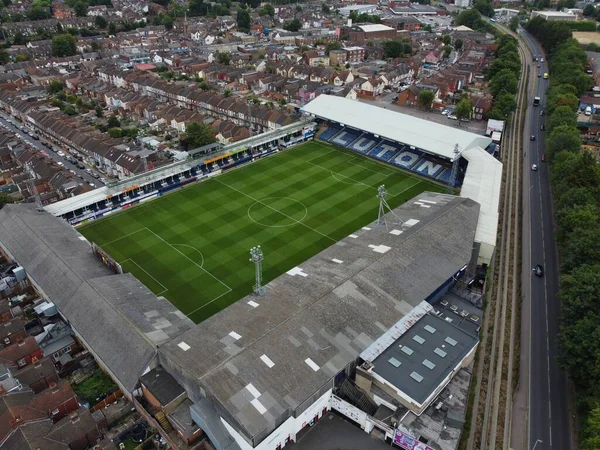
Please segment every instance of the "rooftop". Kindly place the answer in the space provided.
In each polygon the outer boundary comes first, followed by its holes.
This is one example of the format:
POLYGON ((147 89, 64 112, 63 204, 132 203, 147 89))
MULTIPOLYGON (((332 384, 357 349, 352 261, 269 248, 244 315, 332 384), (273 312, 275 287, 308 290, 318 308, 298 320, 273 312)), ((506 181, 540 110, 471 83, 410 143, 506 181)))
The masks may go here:
POLYGON ((299 414, 314 394, 321 395, 333 386, 332 379, 372 343, 423 302, 434 291, 470 261, 479 208, 472 200, 442 194, 424 193, 394 210, 405 223, 392 226, 393 218, 388 214, 389 229, 374 223, 362 228, 268 284, 264 296, 249 295, 159 349, 159 361, 186 389, 195 404, 210 392, 211 402, 234 428, 256 443, 264 439, 275 422, 280 423, 291 414, 299 414))
POLYGON ((44 212, 38 212, 34 205, 24 204, 6 205, 0 212, 0 246, 24 268, 42 295, 53 301, 79 337, 90 347, 94 355, 107 368, 126 390, 132 390, 156 354, 156 347, 193 326, 192 322, 166 300, 155 295, 131 274, 115 274, 93 255, 90 244, 76 230, 61 219, 44 212))
POLYGON ((454 159, 454 148, 457 143, 462 154, 467 149, 481 148, 485 149, 492 141, 489 137, 479 135, 462 130, 421 119, 375 106, 336 96, 321 95, 303 107, 303 111, 308 114, 345 125, 358 130, 363 130, 383 138, 418 148, 432 154, 441 156, 450 160, 454 159))
POLYGON ((369 24, 367 25, 358 25, 358 29, 359 28, 363 31, 368 33, 371 32, 390 31, 394 31, 395 29, 391 27, 385 25, 379 24, 369 24))
POLYGON ((457 366, 478 342, 477 337, 469 334, 458 327, 434 314, 426 314, 404 334, 383 352, 373 361, 374 367, 373 371, 408 396, 420 404, 425 403, 440 384, 457 366))

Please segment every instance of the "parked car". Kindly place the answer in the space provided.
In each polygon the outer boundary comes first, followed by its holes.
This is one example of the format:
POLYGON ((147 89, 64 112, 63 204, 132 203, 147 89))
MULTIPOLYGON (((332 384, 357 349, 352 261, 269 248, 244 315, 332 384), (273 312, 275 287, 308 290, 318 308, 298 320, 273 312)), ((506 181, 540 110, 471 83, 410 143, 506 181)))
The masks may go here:
POLYGON ((457 116, 456 116, 453 114, 449 114, 447 117, 450 119, 454 120, 458 120, 457 116))
POLYGON ((84 168, 85 170, 85 166, 81 163, 79 161, 76 165, 78 168, 83 170, 84 168))

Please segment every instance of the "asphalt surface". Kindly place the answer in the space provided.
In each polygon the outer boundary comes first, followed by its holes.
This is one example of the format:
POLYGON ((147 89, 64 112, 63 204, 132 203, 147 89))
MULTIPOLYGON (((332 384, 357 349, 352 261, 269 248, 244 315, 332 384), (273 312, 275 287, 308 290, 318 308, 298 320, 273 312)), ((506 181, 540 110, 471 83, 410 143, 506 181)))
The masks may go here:
MULTIPOLYGON (((524 133, 527 139, 535 135, 535 141, 528 140, 524 146, 524 167, 530 169, 524 171, 523 185, 526 190, 529 182, 529 196, 523 207, 529 207, 529 229, 524 235, 523 245, 525 254, 529 249, 529 258, 523 258, 530 263, 530 267, 524 267, 524 286, 527 295, 527 279, 529 283, 530 302, 524 302, 524 309, 529 305, 529 310, 525 316, 530 318, 530 322, 521 325, 528 328, 528 341, 522 342, 521 347, 527 346, 529 354, 529 376, 527 382, 529 389, 528 428, 527 449, 544 450, 548 449, 571 450, 571 413, 569 409, 567 375, 558 367, 558 339, 560 303, 557 297, 559 278, 559 263, 556 247, 548 165, 541 160, 545 152, 545 131, 540 130, 547 116, 540 113, 546 108, 546 91, 549 81, 537 76, 538 72, 549 72, 546 61, 530 63, 531 82, 528 91, 528 107, 524 133), (542 264, 545 273, 543 277, 534 276, 532 269, 536 264, 542 264), (540 106, 532 106, 535 95, 541 98, 540 106), (539 167, 537 171, 532 170, 533 163, 539 167)), ((541 46, 521 29, 520 34, 534 55, 544 56, 541 46)))
MULTIPOLYGON (((70 155, 63 151, 64 156, 61 156, 51 148, 51 145, 44 145, 41 140, 36 140, 24 132, 19 128, 24 125, 14 119, 7 117, 8 120, 0 117, 0 127, 8 130, 15 134, 16 137, 39 152, 43 152, 53 161, 62 163, 66 169, 71 171, 78 179, 96 187, 104 186, 103 181, 94 177, 89 173, 73 164, 67 160, 70 155)), ((88 164, 84 161, 83 163, 85 167, 93 171, 93 166, 88 164)), ((99 177, 104 177, 102 173, 98 173, 99 177)))

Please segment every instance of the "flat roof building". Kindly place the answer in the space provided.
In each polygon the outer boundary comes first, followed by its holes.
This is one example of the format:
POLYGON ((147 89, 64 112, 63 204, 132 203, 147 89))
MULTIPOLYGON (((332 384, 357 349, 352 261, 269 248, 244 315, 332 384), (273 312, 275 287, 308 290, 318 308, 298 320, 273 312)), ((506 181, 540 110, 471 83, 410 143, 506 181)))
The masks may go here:
POLYGON ((533 19, 539 16, 546 20, 555 21, 578 21, 578 16, 570 12, 552 11, 532 11, 529 19, 533 19))

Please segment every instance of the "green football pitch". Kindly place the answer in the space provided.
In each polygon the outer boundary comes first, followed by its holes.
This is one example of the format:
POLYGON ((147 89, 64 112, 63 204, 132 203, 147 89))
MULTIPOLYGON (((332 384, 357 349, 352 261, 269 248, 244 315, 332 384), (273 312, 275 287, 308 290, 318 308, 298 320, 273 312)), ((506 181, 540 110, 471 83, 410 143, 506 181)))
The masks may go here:
POLYGON ((254 267, 250 260, 249 248, 260 245, 264 253, 263 278, 266 283, 376 219, 378 210, 377 187, 384 183, 388 192, 387 202, 394 208, 426 190, 440 192, 445 188, 350 152, 318 142, 310 142, 137 206, 80 227, 79 231, 106 251, 128 272, 133 274, 156 294, 164 296, 195 322, 200 322, 251 292, 254 281, 254 267))

